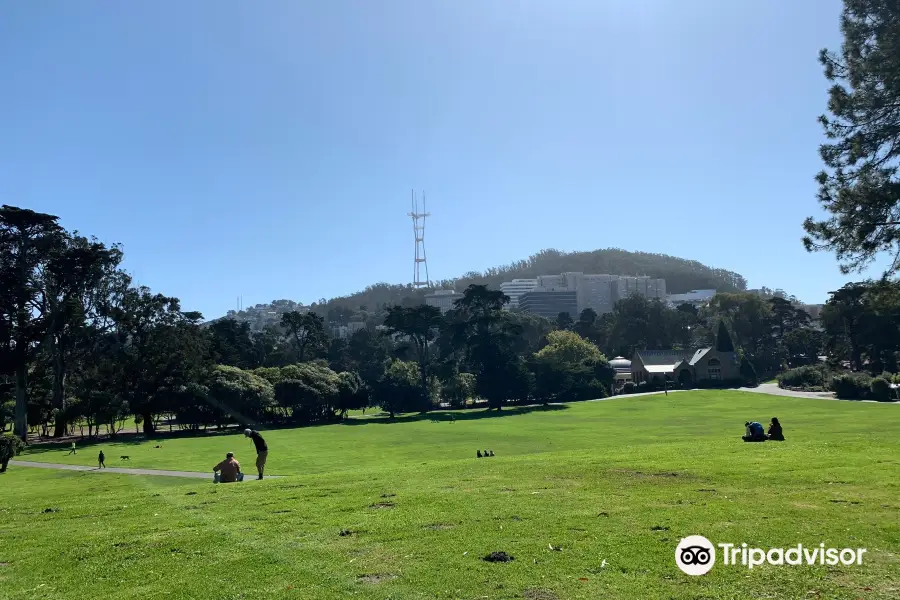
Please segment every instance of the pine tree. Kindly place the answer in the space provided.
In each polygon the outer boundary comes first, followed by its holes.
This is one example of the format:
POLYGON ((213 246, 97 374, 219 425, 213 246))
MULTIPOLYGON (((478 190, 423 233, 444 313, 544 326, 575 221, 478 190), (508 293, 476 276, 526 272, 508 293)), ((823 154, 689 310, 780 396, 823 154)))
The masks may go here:
POLYGON ((819 202, 829 214, 824 220, 805 219, 803 244, 808 251, 834 251, 843 273, 861 270, 883 251, 893 252, 893 260, 887 269, 887 275, 900 271, 900 179, 897 174, 900 157, 900 14, 900 2, 880 0, 845 0, 840 23, 844 40, 839 54, 821 50, 820 59, 827 79, 836 83, 829 89, 828 114, 819 118, 829 142, 820 145, 820 155, 827 168, 817 175, 819 202))
POLYGON ((723 320, 719 322, 716 345, 716 350, 720 352, 734 352, 734 346, 730 335, 723 320))

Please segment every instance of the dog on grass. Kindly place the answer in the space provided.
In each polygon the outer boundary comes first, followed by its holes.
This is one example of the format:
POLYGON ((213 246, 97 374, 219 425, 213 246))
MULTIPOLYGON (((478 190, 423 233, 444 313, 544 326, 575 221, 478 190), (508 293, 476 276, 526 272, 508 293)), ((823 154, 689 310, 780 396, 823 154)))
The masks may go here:
POLYGON ((120 459, 124 461, 126 460, 130 460, 130 457, 127 455, 122 455, 121 454, 120 459))

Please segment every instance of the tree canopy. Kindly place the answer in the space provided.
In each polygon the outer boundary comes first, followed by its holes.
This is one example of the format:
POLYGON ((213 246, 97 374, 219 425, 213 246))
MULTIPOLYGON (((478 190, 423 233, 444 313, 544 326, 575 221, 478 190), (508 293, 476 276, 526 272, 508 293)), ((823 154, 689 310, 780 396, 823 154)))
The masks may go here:
POLYGON ((803 242, 808 251, 834 251, 843 273, 862 270, 881 252, 891 252, 892 259, 886 274, 895 274, 900 268, 900 182, 897 177, 900 130, 900 3, 881 0, 845 0, 840 22, 844 42, 839 52, 821 50, 820 57, 826 78, 834 83, 829 91, 828 113, 819 119, 829 140, 820 146, 820 155, 826 167, 816 176, 819 186, 818 199, 828 215, 821 221, 809 216, 804 223, 805 235, 803 242))

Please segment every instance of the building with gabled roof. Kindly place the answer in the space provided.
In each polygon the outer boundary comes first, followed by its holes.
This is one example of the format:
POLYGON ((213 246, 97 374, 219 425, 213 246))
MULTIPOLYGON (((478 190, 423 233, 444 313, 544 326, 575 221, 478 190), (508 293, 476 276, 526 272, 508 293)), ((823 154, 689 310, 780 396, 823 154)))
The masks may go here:
POLYGON ((740 378, 740 363, 735 351, 723 352, 711 347, 706 347, 693 350, 642 350, 636 352, 631 362, 632 380, 636 383, 656 381, 676 381, 684 385, 733 381, 740 378))

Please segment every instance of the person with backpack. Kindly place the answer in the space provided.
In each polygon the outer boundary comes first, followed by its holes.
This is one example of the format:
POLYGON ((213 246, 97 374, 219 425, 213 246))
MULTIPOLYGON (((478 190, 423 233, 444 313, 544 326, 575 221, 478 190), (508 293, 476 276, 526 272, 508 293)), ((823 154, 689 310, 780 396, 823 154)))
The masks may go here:
POLYGON ((758 422, 745 422, 746 433, 742 438, 744 442, 755 442, 766 441, 766 436, 762 425, 758 422))

